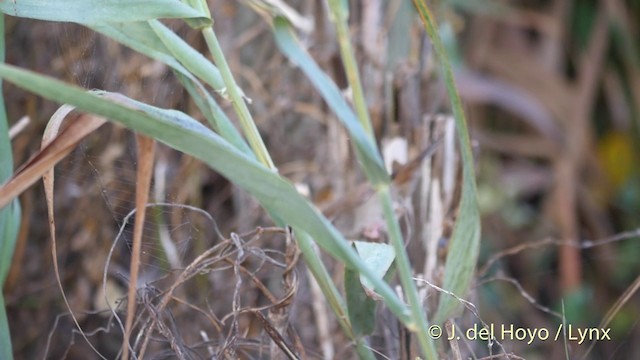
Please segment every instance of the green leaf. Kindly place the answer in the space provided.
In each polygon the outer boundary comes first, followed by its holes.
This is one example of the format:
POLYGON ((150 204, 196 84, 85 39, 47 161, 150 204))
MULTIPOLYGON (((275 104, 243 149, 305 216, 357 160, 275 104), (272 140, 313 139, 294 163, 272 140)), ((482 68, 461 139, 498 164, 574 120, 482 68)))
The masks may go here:
POLYGON ((356 155, 370 182, 376 187, 390 183, 390 178, 385 168, 381 157, 374 142, 367 134, 353 111, 349 106, 336 85, 322 70, 313 59, 301 46, 295 37, 288 21, 282 17, 275 17, 274 22, 274 31, 276 42, 281 51, 291 62, 300 67, 330 107, 345 126, 355 146, 356 155))
MULTIPOLYGON (((473 187, 469 184, 473 179, 469 180, 469 176, 463 175, 463 181, 462 198, 460 204, 460 208, 450 241, 446 261, 443 288, 462 298, 466 296, 474 273, 479 252, 481 225, 476 196, 475 186, 473 187)), ((458 300, 443 293, 440 298, 438 309, 434 318, 436 322, 442 322, 458 313, 462 305, 458 300)))
POLYGON ((359 336, 370 335, 375 330, 375 321, 376 303, 366 292, 360 280, 359 272, 346 267, 344 277, 344 283, 346 295, 347 308, 350 322, 355 336, 359 336))
POLYGON ((351 248, 344 238, 322 214, 301 195, 290 182, 282 178, 276 173, 241 152, 218 135, 187 115, 178 111, 160 109, 131 100, 122 95, 110 94, 117 102, 62 82, 11 66, 2 63, 0 67, 0 77, 9 80, 19 86, 48 99, 73 105, 79 109, 106 117, 131 129, 151 137, 175 149, 198 158, 237 185, 257 198, 260 203, 271 212, 277 213, 284 222, 298 229, 303 229, 312 236, 318 245, 335 257, 344 262, 346 266, 356 269, 366 277, 374 286, 375 291, 383 298, 391 311, 410 327, 413 323, 406 306, 395 294, 391 287, 378 277, 351 248))
POLYGON ((179 1, 173 0, 60 0, 53 1, 48 0, 6 0, 0 2, 0 11, 8 15, 43 20, 65 22, 72 22, 87 25, 92 25, 109 22, 131 22, 162 18, 175 18, 184 19, 193 27, 200 27, 209 26, 213 23, 207 13, 195 9, 179 1))
MULTIPOLYGON (((359 255, 373 270, 378 278, 383 278, 391 266, 395 258, 395 253, 393 247, 387 244, 381 243, 376 243, 360 241, 355 241, 354 244, 359 255)), ((373 289, 372 285, 366 278, 362 277, 361 278, 362 285, 369 289, 373 289)))
MULTIPOLYGON (((459 297, 464 298, 469 289, 477 261, 479 250, 481 228, 476 189, 474 163, 466 121, 461 100, 456 87, 452 71, 434 19, 426 5, 424 0, 413 0, 427 32, 433 44, 450 100, 455 121, 462 162, 462 192, 458 215, 450 241, 445 267, 443 288, 455 294, 459 297)), ((434 322, 442 322, 459 312, 461 305, 458 300, 445 294, 441 294, 439 304, 434 318, 434 322)))
MULTIPOLYGON (((357 271, 347 268, 344 276, 347 305, 348 312, 353 331, 356 336, 370 335, 374 331, 375 325, 375 319, 376 303, 369 293, 373 287, 368 279, 359 275, 357 271)), ((353 244, 362 260, 374 271, 376 277, 382 279, 393 262, 395 254, 392 246, 385 244, 357 241, 353 244)))

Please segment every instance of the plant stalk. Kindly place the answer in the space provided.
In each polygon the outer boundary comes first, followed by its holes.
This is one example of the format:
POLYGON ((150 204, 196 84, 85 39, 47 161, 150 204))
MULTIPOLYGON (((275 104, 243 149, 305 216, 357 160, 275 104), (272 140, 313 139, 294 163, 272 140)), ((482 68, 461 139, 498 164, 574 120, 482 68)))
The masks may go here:
POLYGON ((438 360, 437 353, 432 339, 428 332, 429 325, 423 310, 423 305, 419 298, 413 277, 410 263, 404 245, 399 225, 394 212, 390 190, 388 186, 378 188, 377 193, 382 205, 385 218, 391 243, 394 249, 396 257, 396 262, 401 283, 405 294, 408 299, 413 319, 416 328, 409 328, 409 330, 417 332, 419 343, 426 358, 430 360, 438 360))
POLYGON ((276 171, 276 168, 269 154, 250 113, 245 101, 240 93, 225 57, 212 27, 207 27, 202 30, 203 35, 214 60, 220 71, 232 103, 240 121, 240 124, 246 136, 250 146, 255 153, 259 161, 270 169, 276 171))
POLYGON ((337 35, 342 61, 349 85, 351 89, 354 105, 360 121, 367 134, 373 139, 374 135, 366 101, 362 87, 359 73, 353 49, 350 40, 348 24, 348 11, 343 4, 340 3, 344 0, 328 0, 330 14, 335 23, 337 35))

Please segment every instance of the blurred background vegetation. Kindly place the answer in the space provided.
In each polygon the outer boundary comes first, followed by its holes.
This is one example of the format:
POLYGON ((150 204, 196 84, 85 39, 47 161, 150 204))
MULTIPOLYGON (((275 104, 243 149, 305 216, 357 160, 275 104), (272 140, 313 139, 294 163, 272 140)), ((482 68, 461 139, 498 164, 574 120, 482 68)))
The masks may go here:
MULTIPOLYGON (((470 299, 486 323, 556 329, 564 314, 568 323, 583 327, 611 327, 611 341, 597 343, 586 358, 640 358, 640 298, 637 292, 640 270, 640 173, 639 169, 640 91, 640 1, 634 0, 440 0, 432 5, 454 64, 458 84, 466 109, 475 152, 483 230, 480 262, 470 299)), ((300 186, 350 237, 379 240, 374 215, 360 209, 359 200, 348 201, 363 179, 356 171, 346 135, 312 87, 277 51, 269 26, 252 10, 251 1, 210 0, 216 30, 238 83, 252 100, 251 109, 280 172, 300 186)), ((446 95, 435 67, 433 53, 410 1, 404 0, 349 0, 351 33, 377 139, 400 164, 417 156, 428 144, 450 133, 446 95)), ((58 169, 57 210, 63 283, 86 331, 103 328, 91 335, 107 355, 119 350, 119 339, 110 335, 100 298, 104 263, 122 218, 133 208, 134 171, 133 138, 125 129, 109 126, 84 142, 58 169)), ((160 107, 179 109, 197 117, 197 110, 167 68, 78 25, 52 23, 7 17, 7 62, 86 87, 114 91, 160 107)), ((75 332, 55 285, 42 189, 39 185, 21 196, 24 216, 13 265, 4 289, 16 358, 94 358, 75 332)), ((244 233, 269 224, 256 202, 196 161, 162 148, 157 156, 167 175, 166 200, 202 208, 213 216, 222 234, 244 233)), ((337 360, 355 356, 329 312, 325 323, 310 305, 315 297, 301 264, 300 279, 291 322, 307 358, 322 358, 330 345, 337 360), (324 339, 322 327, 328 328, 333 338, 324 339)), ((38 149, 44 125, 57 106, 5 83, 6 103, 11 124, 27 115, 31 122, 13 138, 15 163, 23 163, 38 149)), ((324 1, 292 0, 287 2, 314 26, 302 39, 313 56, 342 89, 347 84, 324 1)), ((403 213, 414 270, 422 272, 427 262, 421 238, 430 230, 420 205, 426 191, 418 178, 430 174, 420 166, 410 169, 410 180, 399 184, 398 197, 416 210, 403 213)), ((179 253, 192 258, 217 240, 207 219, 169 209, 174 229, 191 229, 179 253)), ((550 340, 529 345, 521 341, 503 341, 505 351, 528 359, 565 358, 564 343, 550 340)), ((400 357, 400 331, 387 312, 381 312, 372 346, 390 358, 400 357)), ((440 254, 444 252, 455 214, 456 173, 442 184, 444 195, 440 254)), ((221 278, 220 286, 206 290, 208 309, 222 319, 231 308, 233 284, 221 278)), ((184 24, 168 21, 195 48, 205 51, 203 40, 184 24)), ((252 341, 265 337, 249 317, 239 324, 241 337, 252 341)), ((255 242, 260 249, 284 251, 279 235, 264 234, 255 242)), ((183 318, 176 321, 176 331, 186 332, 202 323, 201 319, 183 318)), ((487 345, 481 341, 462 348, 480 358, 488 355, 487 345)), ((257 278, 277 288, 280 277, 260 267, 257 278)), ((433 156, 433 172, 446 172, 445 161, 454 161, 439 152, 433 156)), ((263 300, 257 291, 245 290, 243 303, 259 306, 263 300)), ((570 343, 571 359, 586 354, 588 346, 570 343)), ((458 325, 466 328, 479 320, 465 312, 458 325)), ((125 247, 113 260, 126 269, 127 255, 125 247)), ((148 269, 159 267, 156 260, 149 260, 148 269)), ((125 283, 112 283, 114 289, 124 289, 125 283)), ((342 268, 331 269, 339 280, 342 268)), ((197 284, 185 291, 198 292, 197 284)), ((147 245, 154 247, 151 233, 147 245)))

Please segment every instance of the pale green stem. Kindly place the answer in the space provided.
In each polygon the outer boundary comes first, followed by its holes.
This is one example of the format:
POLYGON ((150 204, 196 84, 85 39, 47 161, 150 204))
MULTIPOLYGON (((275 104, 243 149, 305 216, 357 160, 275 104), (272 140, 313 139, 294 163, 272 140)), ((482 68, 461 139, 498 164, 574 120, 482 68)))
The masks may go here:
POLYGON ((277 170, 267 150, 255 124, 244 99, 241 95, 219 43, 217 38, 211 27, 207 27, 202 30, 203 35, 214 60, 220 71, 226 87, 227 93, 239 118, 240 124, 247 138, 249 144, 259 161, 271 169, 277 170))
POLYGON ((353 338, 352 330, 348 320, 347 313, 345 310, 345 303, 332 280, 330 275, 313 246, 313 241, 310 235, 296 228, 295 232, 299 247, 305 259, 306 264, 316 280, 325 297, 327 302, 337 316, 338 323, 349 337, 353 338))
POLYGON ((362 87, 359 73, 349 35, 348 18, 346 11, 340 2, 344 0, 328 0, 329 9, 336 26, 337 36, 342 60, 349 85, 351 89, 354 105, 360 121, 367 134, 373 139, 374 135, 366 101, 362 87))
POLYGON ((377 193, 382 205, 384 214, 387 224, 390 240, 396 255, 396 263, 400 279, 405 295, 408 299, 414 323, 417 328, 408 330, 416 331, 419 343, 427 359, 432 360, 437 360, 437 355, 434 343, 428 332, 429 325, 423 310, 423 305, 419 298, 416 286, 413 278, 411 266, 405 249, 403 240, 398 222, 394 212, 390 190, 388 186, 378 188, 377 193))
POLYGON ((376 358, 371 348, 365 340, 365 338, 358 338, 356 341, 356 351, 360 358, 360 359, 365 360, 376 360, 376 358))

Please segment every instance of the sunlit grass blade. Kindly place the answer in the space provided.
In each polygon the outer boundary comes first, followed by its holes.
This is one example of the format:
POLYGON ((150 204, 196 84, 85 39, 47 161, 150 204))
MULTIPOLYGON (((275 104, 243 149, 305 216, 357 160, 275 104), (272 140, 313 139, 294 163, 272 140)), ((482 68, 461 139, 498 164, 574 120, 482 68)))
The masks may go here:
POLYGON ((46 77, 8 65, 0 65, 0 76, 30 91, 56 102, 72 104, 80 109, 106 117, 133 130, 154 138, 177 150, 196 157, 220 173, 241 188, 253 195, 266 208, 278 214, 282 221, 296 228, 305 229, 322 248, 345 263, 345 265, 356 269, 373 284, 375 290, 384 300, 390 310, 408 326, 415 326, 406 305, 399 299, 389 285, 380 279, 376 275, 352 249, 344 238, 322 214, 301 195, 290 182, 282 178, 270 169, 242 153, 218 135, 187 115, 178 111, 161 109, 137 102, 123 96, 111 94, 111 98, 119 98, 118 103, 100 96, 46 77))
POLYGON ((62 22, 71 22, 88 25, 110 22, 125 22, 142 21, 160 18, 173 18, 184 19, 193 27, 203 27, 211 24, 211 20, 207 13, 195 9, 179 1, 171 0, 59 0, 52 1, 34 0, 22 0, 14 1, 0 1, 0 11, 12 16, 62 22))
POLYGON ((347 129, 351 139, 355 146, 356 154, 370 182, 375 186, 390 183, 390 178, 383 164, 382 159, 373 140, 367 133, 335 84, 322 70, 306 51, 304 51, 296 39, 287 20, 282 17, 275 17, 274 22, 274 31, 277 44, 281 51, 296 65, 302 70, 311 81, 327 103, 347 129))
MULTIPOLYGON (((413 0, 427 33, 433 43, 436 55, 442 70, 443 79, 450 99, 455 120, 462 162, 463 177, 462 182, 462 191, 458 215, 450 241, 445 267, 443 288, 455 294, 460 297, 464 297, 469 288, 475 268, 479 251, 480 235, 480 216, 477 201, 474 164, 466 121, 461 100, 456 87, 451 67, 448 60, 447 55, 439 35, 437 25, 424 0, 413 0)), ((443 294, 440 298, 439 306, 434 318, 435 322, 441 322, 455 315, 461 305, 456 299, 443 294)))

